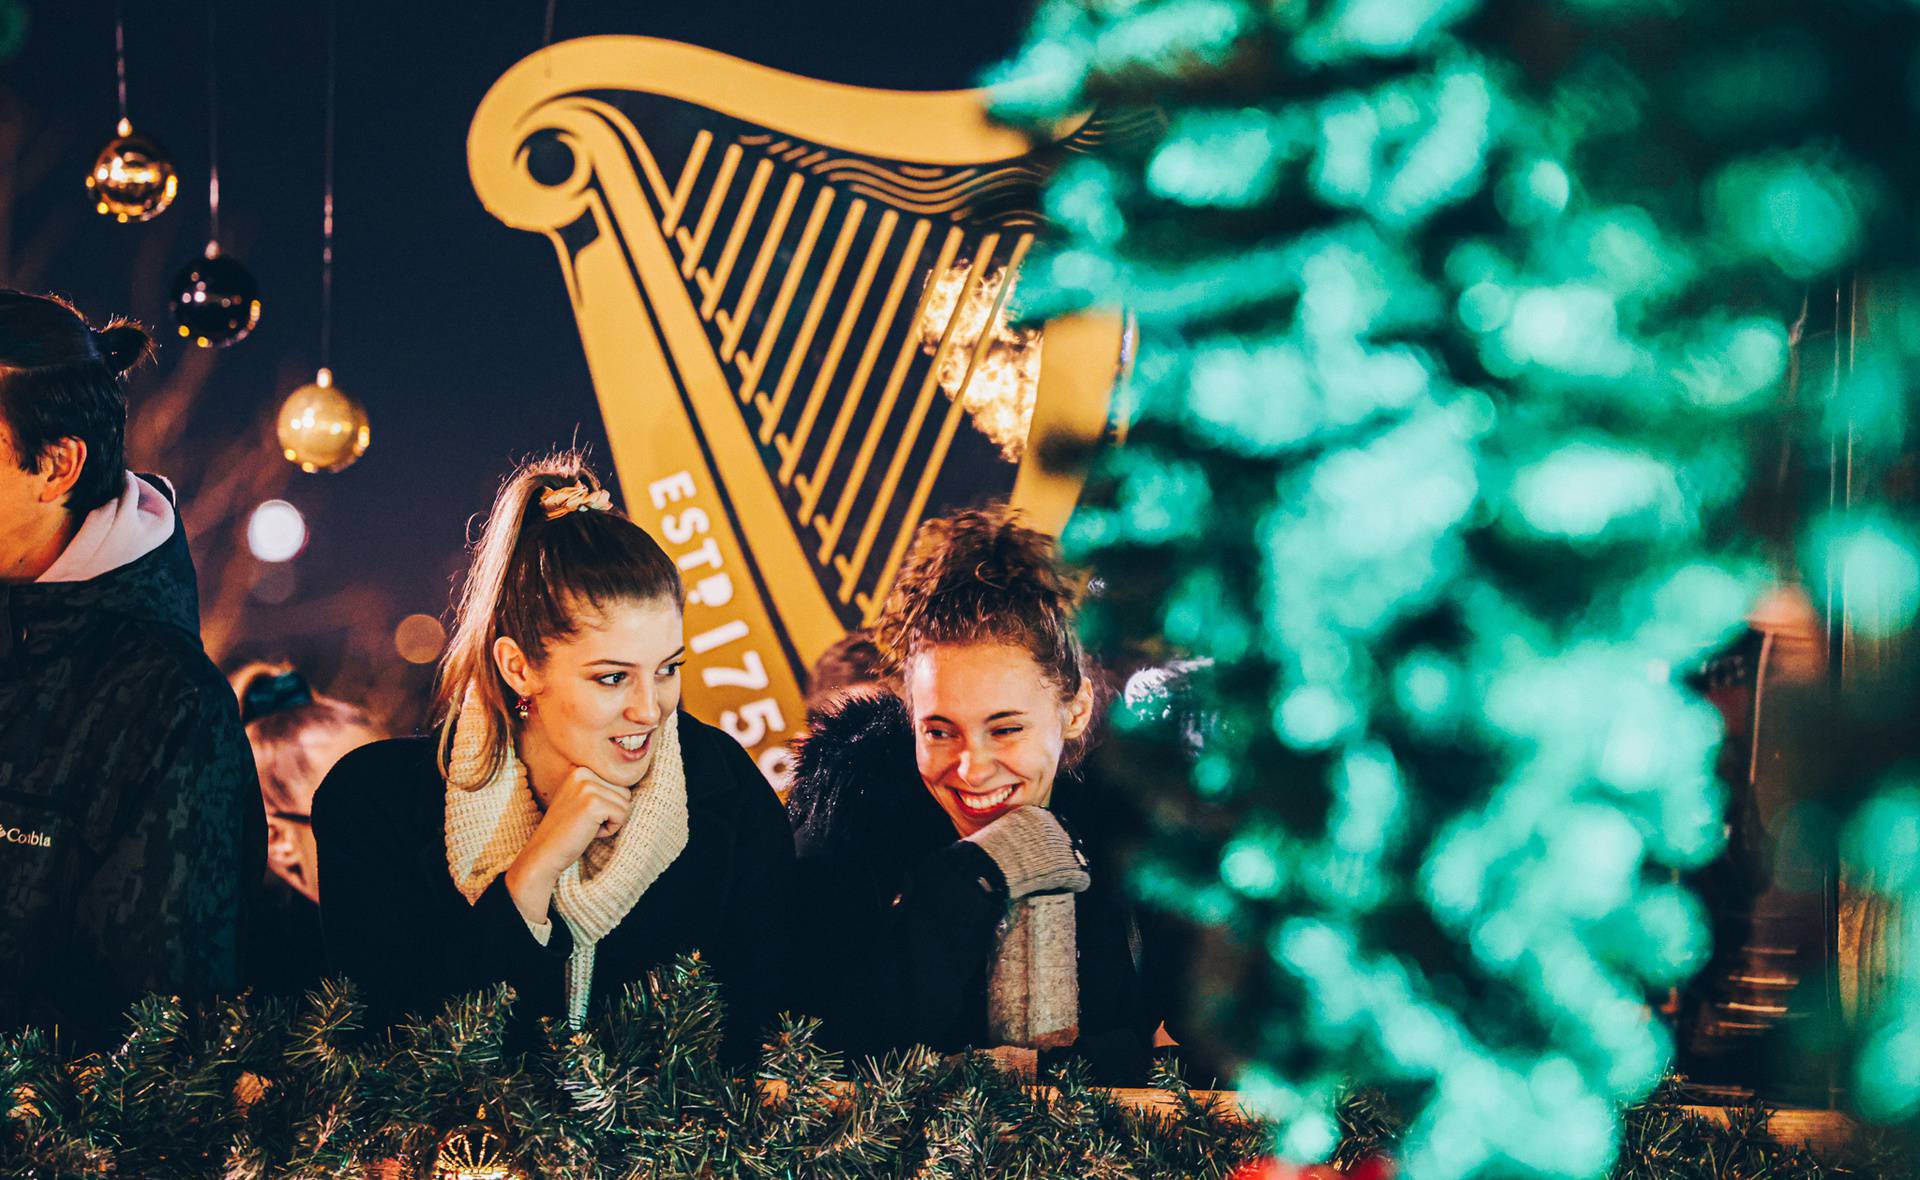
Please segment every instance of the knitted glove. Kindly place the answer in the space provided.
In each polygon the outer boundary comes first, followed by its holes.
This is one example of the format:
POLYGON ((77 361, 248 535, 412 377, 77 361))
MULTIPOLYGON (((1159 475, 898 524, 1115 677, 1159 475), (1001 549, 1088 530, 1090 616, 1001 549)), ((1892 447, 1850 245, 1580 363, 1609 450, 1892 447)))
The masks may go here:
POLYGON ((1000 817, 964 840, 984 850, 1002 871, 1011 899, 1042 893, 1084 891, 1090 884, 1086 859, 1051 812, 1038 806, 1022 805, 1000 817))

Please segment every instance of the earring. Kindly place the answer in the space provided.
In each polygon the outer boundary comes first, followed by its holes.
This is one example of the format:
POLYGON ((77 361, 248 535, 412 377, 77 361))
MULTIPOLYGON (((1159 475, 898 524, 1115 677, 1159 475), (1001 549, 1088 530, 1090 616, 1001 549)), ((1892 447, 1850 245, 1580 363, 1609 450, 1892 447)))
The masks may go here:
POLYGON ((520 720, 524 721, 529 718, 531 707, 531 698, 525 695, 521 695, 512 710, 520 720))

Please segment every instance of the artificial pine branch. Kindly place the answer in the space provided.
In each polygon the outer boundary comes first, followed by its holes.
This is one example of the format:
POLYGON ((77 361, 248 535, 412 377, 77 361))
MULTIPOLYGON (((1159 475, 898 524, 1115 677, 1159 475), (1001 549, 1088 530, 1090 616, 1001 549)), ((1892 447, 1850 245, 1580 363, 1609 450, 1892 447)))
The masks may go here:
POLYGON ((1223 1176, 1256 1153, 1262 1137, 1212 1097, 1201 1101, 1189 1087, 1179 1060, 1169 1054, 1156 1060, 1153 1078, 1154 1087, 1167 1092, 1175 1099, 1175 1113, 1158 1117, 1163 1123, 1151 1136, 1150 1153, 1157 1170, 1149 1175, 1209 1177, 1223 1176))
MULTIPOLYGON (((430 1018, 376 1033, 360 1028, 360 1008, 349 989, 330 985, 292 1006, 238 1000, 194 1015, 164 1000, 135 1007, 123 1043, 110 1053, 66 1061, 52 1039, 33 1029, 0 1038, 0 1083, 12 1100, 0 1117, 0 1175, 60 1180, 114 1177, 270 1180, 355 1176, 397 1159, 411 1176, 428 1175, 447 1135, 482 1121, 529 1178, 648 1180, 652 1177, 967 1180, 1071 1177, 1099 1180, 1216 1180, 1271 1149, 1272 1128, 1241 1120, 1230 1105, 1198 1096, 1170 1062, 1158 1076, 1172 1109, 1130 1109, 1070 1065, 1037 1090, 980 1054, 947 1059, 922 1049, 845 1063, 817 1043, 815 1022, 789 1019, 772 1030, 752 1077, 722 1062, 718 992, 703 965, 686 959, 609 999, 586 1030, 548 1029, 544 1040, 523 1048, 508 1038, 512 997, 504 988, 458 999, 430 1018)), ((1919 1180, 1907 1145, 1874 1133, 1828 1159, 1770 1139, 1766 1111, 1735 1111, 1724 1126, 1690 1113, 1671 1084, 1627 1112, 1614 1180, 1919 1180)), ((1405 1122, 1388 1094, 1358 1089, 1340 1096, 1338 1165, 1396 1153, 1405 1122)))
MULTIPOLYGON (((841 1059, 817 1045, 818 1020, 785 1017, 766 1043, 758 1078, 777 1097, 747 1112, 760 1140, 750 1158, 749 1175, 777 1176, 821 1150, 850 1119, 844 1088, 836 1080, 844 1071, 841 1059)), ((843 1159, 828 1159, 818 1176, 845 1176, 843 1159)))
POLYGON ((1405 1120, 1384 1092, 1374 1088, 1349 1089, 1336 1107, 1341 1136, 1340 1146, 1332 1159, 1337 1167, 1348 1168, 1371 1156, 1390 1156, 1405 1128, 1405 1120))

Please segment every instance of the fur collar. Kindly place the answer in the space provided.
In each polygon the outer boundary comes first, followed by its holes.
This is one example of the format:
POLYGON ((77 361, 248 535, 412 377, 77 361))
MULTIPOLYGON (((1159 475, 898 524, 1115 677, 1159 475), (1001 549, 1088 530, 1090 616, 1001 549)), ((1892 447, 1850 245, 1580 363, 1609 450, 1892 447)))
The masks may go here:
MULTIPOLYGON (((796 743, 795 780, 787 802, 799 855, 807 856, 872 846, 867 837, 896 838, 902 825, 915 830, 925 825, 924 809, 948 824, 921 785, 916 772, 910 718, 902 701, 891 693, 869 691, 839 695, 814 714, 807 734, 796 743)), ((950 825, 946 827, 946 839, 953 839, 950 825)))

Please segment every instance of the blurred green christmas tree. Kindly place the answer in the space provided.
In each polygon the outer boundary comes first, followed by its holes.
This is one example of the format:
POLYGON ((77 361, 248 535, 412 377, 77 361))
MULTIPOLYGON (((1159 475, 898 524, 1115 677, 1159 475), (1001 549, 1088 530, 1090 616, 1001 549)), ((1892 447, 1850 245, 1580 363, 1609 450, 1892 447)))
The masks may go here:
MULTIPOLYGON (((1909 625, 1920 602, 1913 529, 1899 517, 1837 511, 1814 522, 1806 555, 1749 497, 1755 447, 1782 429, 1806 453, 1843 445, 1863 491, 1899 450, 1916 350, 1914 55, 1920 10, 1876 3, 1396 0, 1049 0, 1017 57, 993 79, 1005 117, 1049 124, 1092 106, 1159 110, 1159 127, 1101 157, 1069 160, 1050 186, 1048 209, 1066 237, 1029 266, 1021 298, 1032 315, 1102 304, 1136 314, 1140 332, 1128 445, 1104 456, 1063 541, 1103 586, 1085 619, 1097 648, 1193 663, 1174 692, 1139 694, 1116 718, 1136 786, 1156 821, 1136 888, 1239 948, 1239 986, 1205 1001, 1249 1096, 1278 1122, 1283 1155, 1320 1160, 1335 1146, 1335 1098, 1346 1081, 1388 1086, 1412 1116, 1402 1163, 1413 1180, 1503 1172, 1592 1177, 1606 1172, 1621 1143, 1620 1105, 1648 1095, 1671 1050, 1645 996, 1688 978, 1709 950, 1700 903, 1675 880, 1720 851, 1726 798, 1712 770, 1721 724, 1680 675, 1739 629, 1756 593, 1773 578, 1840 576, 1886 634, 1909 625), (1795 320, 1809 297, 1869 262, 1899 310, 1823 398, 1790 402, 1795 320)), ((1913 1078, 1887 1113, 1920 1105, 1920 1065, 1913 1078)))

